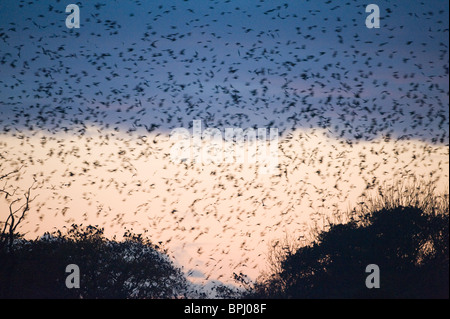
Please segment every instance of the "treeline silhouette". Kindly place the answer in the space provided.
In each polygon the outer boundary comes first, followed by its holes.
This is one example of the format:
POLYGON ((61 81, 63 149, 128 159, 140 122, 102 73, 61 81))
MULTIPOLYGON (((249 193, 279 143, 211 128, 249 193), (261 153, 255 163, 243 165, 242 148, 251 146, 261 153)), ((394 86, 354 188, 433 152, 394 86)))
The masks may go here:
POLYGON ((0 297, 5 298, 176 298, 186 297, 187 282, 181 270, 175 266, 166 254, 165 250, 151 242, 141 235, 136 235, 127 230, 122 241, 110 240, 105 238, 103 229, 93 226, 84 226, 73 225, 64 233, 58 231, 52 234, 46 234, 37 240, 27 240, 17 237, 11 249, 3 249, 0 253, 0 297), (66 285, 66 278, 71 274, 65 272, 66 266, 70 264, 76 264, 80 270, 80 287, 69 289, 66 285))
POLYGON ((448 219, 448 215, 427 216, 422 210, 412 207, 399 207, 394 209, 382 210, 373 213, 367 221, 367 225, 359 225, 354 221, 344 224, 332 225, 329 230, 320 234, 314 244, 299 248, 295 253, 286 255, 281 264, 281 271, 255 284, 243 296, 250 298, 449 298, 448 219), (365 270, 369 264, 376 264, 380 270, 380 288, 367 289, 365 282, 369 274, 365 270))
POLYGON ((361 208, 350 212, 348 222, 330 223, 326 229, 316 232, 312 243, 297 247, 286 239, 283 244, 271 248, 271 259, 273 272, 261 277, 256 283, 247 284, 247 288, 242 297, 249 298, 418 298, 449 298, 449 194, 435 195, 433 184, 421 182, 406 186, 400 182, 389 188, 385 188, 378 196, 368 197, 361 208), (371 274, 366 272, 366 267, 371 264, 375 264, 379 267, 380 287, 369 289, 366 285, 366 279, 371 274))
MULTIPOLYGON (((270 248, 268 256, 269 272, 250 282, 244 274, 234 275, 241 289, 237 289, 224 285, 217 285, 213 288, 218 298, 449 298, 449 194, 435 195, 433 185, 420 183, 409 187, 387 188, 379 192, 378 196, 366 198, 360 207, 348 213, 345 221, 341 216, 320 230, 316 228, 311 241, 302 243, 294 238, 280 242, 270 248), (366 266, 373 263, 379 267, 380 287, 369 289, 366 285, 367 274, 366 266)), ((29 208, 29 189, 25 206, 11 211, 8 220, 0 224, 3 230, 0 234, 0 298, 208 298, 203 292, 191 291, 196 287, 189 283, 181 269, 175 266, 164 248, 154 244, 144 236, 126 231, 121 241, 105 238, 103 229, 95 226, 73 225, 64 231, 57 231, 33 240, 26 239, 16 232, 18 217, 22 220, 29 208), (66 266, 70 264, 76 264, 80 269, 80 288, 70 289, 66 286, 66 266)))

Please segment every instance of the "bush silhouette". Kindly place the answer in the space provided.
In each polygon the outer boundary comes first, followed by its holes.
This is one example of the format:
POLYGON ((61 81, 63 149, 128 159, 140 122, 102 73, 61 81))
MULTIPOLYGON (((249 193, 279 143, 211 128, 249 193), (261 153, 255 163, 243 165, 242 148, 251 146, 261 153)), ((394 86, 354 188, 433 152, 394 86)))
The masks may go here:
POLYGON ((186 280, 180 269, 176 268, 169 259, 165 251, 150 242, 142 236, 126 232, 123 241, 108 240, 104 237, 103 229, 92 226, 84 227, 73 225, 64 235, 59 231, 53 234, 47 234, 36 240, 31 241, 19 239, 15 242, 13 250, 3 251, 0 260, 0 297, 7 298, 174 298, 181 297, 186 291, 186 280), (69 274, 64 271, 69 264, 76 264, 80 270, 80 288, 67 289, 65 282, 66 278, 69 274))
POLYGON ((321 232, 313 244, 299 248, 295 253, 287 255, 281 264, 281 271, 264 281, 256 284, 246 297, 263 298, 448 298, 449 293, 448 226, 448 211, 444 214, 425 214, 422 209, 411 207, 398 207, 390 209, 383 209, 368 215, 364 221, 353 220, 345 224, 334 224, 326 231, 321 232), (370 274, 364 271, 369 264, 379 265, 381 288, 368 289, 365 284, 366 277, 370 274))

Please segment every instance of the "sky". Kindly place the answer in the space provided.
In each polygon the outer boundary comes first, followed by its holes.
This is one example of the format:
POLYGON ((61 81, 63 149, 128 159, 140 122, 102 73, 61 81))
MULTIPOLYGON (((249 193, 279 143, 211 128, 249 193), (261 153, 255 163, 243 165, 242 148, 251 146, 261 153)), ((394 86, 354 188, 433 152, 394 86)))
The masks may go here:
POLYGON ((34 191, 38 196, 23 228, 29 237, 76 222, 101 224, 108 233, 121 233, 126 226, 146 232, 156 241, 165 242, 175 259, 194 279, 232 282, 232 271, 248 273, 254 279, 264 267, 264 257, 270 241, 290 233, 300 238, 306 234, 308 225, 321 219, 322 214, 337 214, 359 203, 362 196, 396 180, 435 179, 443 190, 448 189, 449 119, 448 94, 448 1, 372 1, 380 7, 380 28, 368 29, 365 23, 367 2, 359 1, 103 1, 12 1, 0 0, 0 173, 20 168, 17 178, 7 181, 6 187, 25 189, 36 179, 34 191), (223 132, 228 128, 252 129, 265 128, 278 130, 277 170, 272 174, 260 174, 260 163, 211 163, 188 161, 172 162, 169 155, 174 146, 169 136, 174 129, 184 128, 193 133, 193 121, 201 121, 202 129, 213 128, 223 132), (80 7, 80 28, 67 28, 65 7, 73 2, 80 7))

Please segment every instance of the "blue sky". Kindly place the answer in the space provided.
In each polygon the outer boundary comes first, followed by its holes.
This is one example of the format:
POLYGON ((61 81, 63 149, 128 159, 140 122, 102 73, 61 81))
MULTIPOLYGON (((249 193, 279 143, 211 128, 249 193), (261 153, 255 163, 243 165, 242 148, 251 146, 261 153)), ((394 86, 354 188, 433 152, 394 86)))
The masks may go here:
POLYGON ((78 134, 83 123, 132 132, 135 127, 152 127, 165 132, 177 127, 189 127, 193 120, 200 119, 209 127, 277 127, 282 134, 296 128, 316 127, 328 130, 333 136, 349 139, 369 139, 388 134, 393 136, 448 143, 448 1, 375 1, 381 12, 381 29, 368 29, 365 25, 367 3, 362 1, 211 1, 78 1, 81 12, 81 29, 67 29, 65 8, 69 1, 40 1, 3 1, 0 5, 0 79, 1 127, 50 131, 71 130, 78 134))

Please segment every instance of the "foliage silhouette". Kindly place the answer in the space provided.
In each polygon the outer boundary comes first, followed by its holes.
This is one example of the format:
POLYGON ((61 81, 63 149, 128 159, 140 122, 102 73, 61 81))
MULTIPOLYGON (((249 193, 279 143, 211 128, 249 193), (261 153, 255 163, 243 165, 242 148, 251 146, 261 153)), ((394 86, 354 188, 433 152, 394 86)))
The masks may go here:
POLYGON ((243 297, 260 298, 449 298, 448 209, 442 213, 429 214, 417 207, 401 207, 382 209, 365 216, 365 220, 353 220, 347 223, 331 225, 328 230, 319 233, 315 242, 300 248, 294 253, 287 254, 281 264, 281 271, 254 284, 243 297), (377 288, 368 289, 365 284, 366 277, 370 274, 364 271, 369 264, 379 265, 381 286, 377 288))
POLYGON ((52 234, 47 234, 36 240, 29 240, 19 239, 15 241, 13 250, 1 251, 0 276, 0 297, 7 298, 176 298, 183 297, 187 288, 187 282, 180 269, 174 266, 163 249, 153 244, 141 235, 136 235, 128 231, 124 235, 124 241, 109 240, 104 237, 103 229, 92 226, 85 227, 73 225, 64 235, 59 231, 52 234), (66 266, 70 264, 77 264, 80 270, 80 288, 66 288, 65 281, 69 273, 65 273, 66 266))

